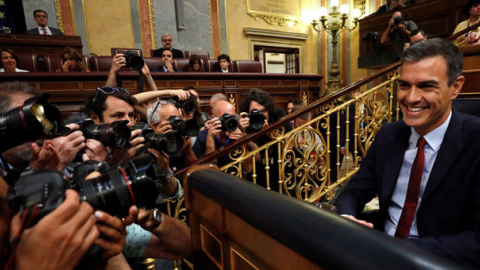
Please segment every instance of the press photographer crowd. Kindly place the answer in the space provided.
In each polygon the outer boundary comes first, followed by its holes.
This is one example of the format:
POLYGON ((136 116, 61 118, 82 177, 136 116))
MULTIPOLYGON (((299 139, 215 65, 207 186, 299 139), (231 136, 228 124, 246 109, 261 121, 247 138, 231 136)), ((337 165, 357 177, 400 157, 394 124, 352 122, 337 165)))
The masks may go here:
MULTIPOLYGON (((105 86, 101 86, 86 100, 83 111, 71 114, 62 122, 60 111, 48 101, 49 95, 36 90, 28 83, 16 81, 0 83, 0 127, 1 173, 0 184, 1 212, 0 239, 4 245, 0 264, 6 269, 132 269, 126 259, 147 257, 173 260, 191 256, 190 230, 186 223, 163 214, 159 209, 165 199, 177 199, 183 196, 181 182, 173 176, 174 171, 194 162, 200 157, 251 132, 259 131, 277 112, 273 111, 271 95, 261 90, 253 89, 244 97, 248 109, 237 115, 233 107, 221 93, 211 98, 211 115, 200 112, 198 95, 194 88, 158 91, 148 68, 140 56, 128 54, 116 54, 105 86), (140 71, 145 81, 145 91, 134 95, 119 86, 118 72, 124 65, 140 71)), ((249 150, 258 147, 253 143, 249 143, 249 150)), ((252 166, 245 165, 246 174, 252 166)), ((219 158, 218 163, 226 162, 219 158)))

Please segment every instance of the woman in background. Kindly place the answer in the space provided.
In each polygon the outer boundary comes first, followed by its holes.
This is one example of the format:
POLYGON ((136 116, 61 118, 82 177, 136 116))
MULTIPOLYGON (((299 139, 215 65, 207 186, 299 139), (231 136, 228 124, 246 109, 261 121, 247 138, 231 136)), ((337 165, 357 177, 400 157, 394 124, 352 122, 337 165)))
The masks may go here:
POLYGON ((74 48, 69 47, 65 47, 61 55, 61 60, 59 69, 55 70, 58 72, 91 72, 86 67, 82 60, 82 55, 75 50, 74 48))
POLYGON ((193 54, 193 55, 190 56, 189 61, 188 72, 203 72, 204 70, 201 59, 200 59, 198 55, 193 54))
POLYGON ((18 57, 12 50, 8 49, 0 49, 1 60, 0 65, 0 72, 30 72, 27 70, 18 69, 17 67, 18 61, 19 63, 18 57))

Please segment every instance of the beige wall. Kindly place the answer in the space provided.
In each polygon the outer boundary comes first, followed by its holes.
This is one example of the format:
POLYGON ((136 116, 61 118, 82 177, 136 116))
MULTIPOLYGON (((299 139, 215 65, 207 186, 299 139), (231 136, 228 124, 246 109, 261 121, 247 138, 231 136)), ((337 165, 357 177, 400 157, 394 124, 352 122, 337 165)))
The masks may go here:
POLYGON ((83 0, 83 6, 85 17, 87 36, 90 53, 94 53, 100 55, 110 55, 110 47, 130 48, 134 48, 134 42, 130 1, 106 0, 83 0))
MULTIPOLYGON (((247 0, 226 0, 227 34, 227 39, 228 53, 232 60, 244 60, 249 59, 253 60, 250 54, 250 50, 247 38, 243 31, 244 28, 253 28, 305 34, 308 35, 303 47, 302 63, 303 67, 302 69, 304 74, 317 74, 317 33, 314 31, 309 23, 300 22, 291 27, 287 26, 270 25, 261 18, 256 19, 247 14, 247 0)), ((298 11, 301 15, 307 10, 315 8, 316 1, 310 0, 302 0, 302 10, 298 11)))

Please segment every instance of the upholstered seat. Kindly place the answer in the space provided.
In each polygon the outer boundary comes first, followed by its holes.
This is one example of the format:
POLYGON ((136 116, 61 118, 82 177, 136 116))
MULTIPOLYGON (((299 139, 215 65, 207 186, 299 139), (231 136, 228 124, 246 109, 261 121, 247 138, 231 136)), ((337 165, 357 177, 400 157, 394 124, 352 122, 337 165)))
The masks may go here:
POLYGON ((210 59, 210 56, 208 52, 200 52, 190 51, 186 51, 184 52, 185 58, 190 58, 191 55, 198 55, 200 59, 206 61, 210 59))
POLYGON ((36 60, 36 56, 34 53, 28 52, 16 52, 18 58, 17 67, 17 68, 27 70, 31 72, 39 71, 38 68, 36 60))
POLYGON ((262 70, 261 65, 259 61, 243 60, 234 60, 236 61, 232 61, 232 64, 234 72, 257 73, 262 73, 262 70))

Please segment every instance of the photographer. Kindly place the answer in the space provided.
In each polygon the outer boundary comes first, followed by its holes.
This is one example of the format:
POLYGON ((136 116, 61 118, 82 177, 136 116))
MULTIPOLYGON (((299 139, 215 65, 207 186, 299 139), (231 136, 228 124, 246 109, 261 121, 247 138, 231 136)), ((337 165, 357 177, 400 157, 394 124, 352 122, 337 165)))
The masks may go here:
MULTIPOLYGON (((246 136, 246 133, 241 131, 240 126, 244 126, 244 131, 248 123, 248 119, 244 119, 240 118, 238 122, 235 109, 231 103, 223 100, 219 100, 213 105, 212 112, 212 119, 208 120, 206 124, 207 129, 200 132, 193 147, 193 151, 198 158, 213 152, 234 141, 246 136)), ((217 160, 217 165, 220 167, 232 161, 228 154, 221 157, 217 160)), ((242 163, 242 167, 245 172, 250 172, 252 169, 252 163, 251 159, 247 159, 242 163)), ((248 142, 246 151, 253 149, 255 147, 253 142, 248 142)))
MULTIPOLYGON (((176 116, 180 119, 182 119, 182 115, 177 107, 171 103, 171 100, 160 100, 150 105, 147 110, 147 116, 148 122, 152 127, 156 133, 165 133, 169 132, 173 130, 171 123, 167 119, 172 116, 176 116)), ((170 167, 175 170, 182 168, 186 165, 195 162, 197 159, 195 155, 192 150, 192 146, 191 141, 188 137, 182 135, 183 141, 183 145, 180 152, 169 156, 170 163, 170 167)))
POLYGON ((412 21, 406 21, 403 16, 401 12, 397 11, 392 14, 392 17, 389 21, 388 25, 386 29, 383 33, 381 37, 381 43, 384 44, 387 40, 391 40, 395 43, 395 47, 399 58, 403 50, 405 43, 409 42, 409 37, 412 30, 417 29, 417 25, 412 21))

